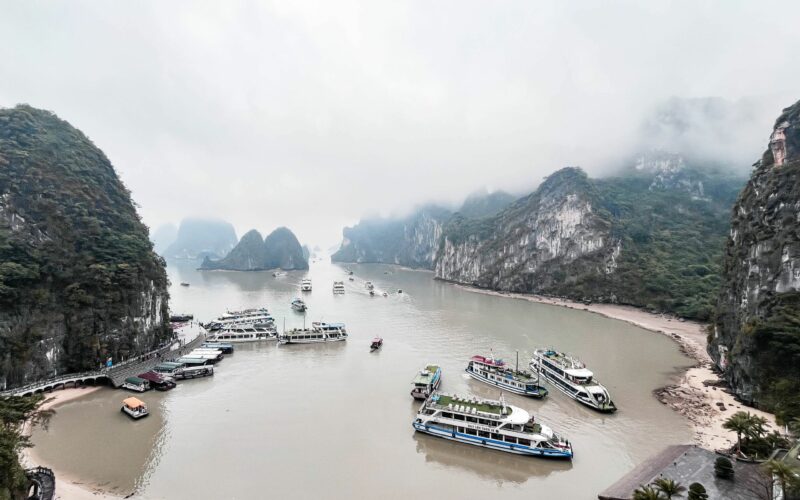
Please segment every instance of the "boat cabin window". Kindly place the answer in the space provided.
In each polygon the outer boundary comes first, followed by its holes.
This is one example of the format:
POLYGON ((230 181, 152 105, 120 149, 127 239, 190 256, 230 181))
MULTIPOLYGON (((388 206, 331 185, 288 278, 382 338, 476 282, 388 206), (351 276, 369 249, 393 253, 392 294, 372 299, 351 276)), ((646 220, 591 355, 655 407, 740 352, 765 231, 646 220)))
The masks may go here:
POLYGON ((482 431, 478 431, 478 436, 488 438, 492 437, 490 436, 492 435, 488 432, 482 431))
POLYGON ((477 431, 473 429, 469 428, 466 429, 466 434, 471 435, 477 435, 477 431))
POLYGON ((529 446, 531 445, 531 441, 528 439, 519 438, 518 441, 518 443, 525 446, 529 446))
POLYGON ((516 444, 517 442, 517 438, 513 436, 505 435, 504 434, 503 439, 504 441, 510 443, 516 444))

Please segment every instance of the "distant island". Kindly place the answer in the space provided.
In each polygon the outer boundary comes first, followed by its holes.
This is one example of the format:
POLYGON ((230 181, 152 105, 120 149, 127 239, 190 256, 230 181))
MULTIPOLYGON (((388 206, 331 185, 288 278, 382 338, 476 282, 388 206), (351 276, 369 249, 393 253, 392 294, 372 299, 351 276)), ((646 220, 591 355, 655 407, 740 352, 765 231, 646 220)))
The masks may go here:
POLYGON ((158 228, 153 236, 156 251, 166 259, 199 259, 207 257, 218 259, 226 255, 237 243, 236 231, 231 223, 223 220, 200 218, 184 218, 177 229, 172 225, 165 225, 158 228))
POLYGON ((256 271, 273 269, 292 270, 303 270, 308 269, 308 256, 294 234, 287 227, 281 227, 271 232, 266 238, 262 238, 261 234, 254 229, 246 233, 235 247, 223 259, 215 260, 206 257, 200 267, 201 270, 221 270, 256 271))

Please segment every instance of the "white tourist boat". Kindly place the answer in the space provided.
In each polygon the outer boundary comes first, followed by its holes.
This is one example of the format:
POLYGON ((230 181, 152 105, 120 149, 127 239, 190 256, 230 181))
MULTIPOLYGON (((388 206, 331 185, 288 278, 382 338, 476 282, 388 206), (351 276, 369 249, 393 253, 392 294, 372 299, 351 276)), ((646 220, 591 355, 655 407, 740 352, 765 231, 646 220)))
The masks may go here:
POLYGON ((240 311, 230 311, 207 324, 206 327, 209 331, 215 331, 245 325, 261 325, 266 326, 274 324, 274 319, 265 307, 264 308, 248 309, 240 311))
POLYGON ((498 359, 476 355, 471 358, 465 371, 473 378, 484 383, 521 395, 537 398, 542 398, 548 394, 548 390, 539 384, 539 378, 538 374, 518 369, 518 358, 516 368, 508 367, 502 359, 498 359))
POLYGON ((312 291, 312 282, 310 278, 305 278, 301 280, 301 284, 300 289, 304 292, 308 292, 312 291))
POLYGON ((333 284, 333 293, 336 294, 343 294, 345 293, 345 289, 344 284, 342 281, 334 281, 333 284))
POLYGON ((287 331, 280 335, 278 339, 280 344, 305 344, 346 341, 348 336, 344 323, 333 323, 313 322, 311 328, 295 329, 287 331))
POLYGON ((573 455, 572 446, 569 441, 553 432, 549 427, 538 421, 524 409, 506 404, 502 395, 499 401, 434 392, 421 406, 413 424, 414 430, 435 436, 474 445, 522 455, 554 458, 571 459, 573 455))
POLYGON ((299 312, 304 312, 307 310, 307 306, 305 302, 300 298, 296 298, 292 301, 291 305, 292 309, 293 309, 299 312))
POLYGON ((210 341, 231 342, 252 342, 277 340, 277 331, 274 325, 259 325, 249 324, 251 325, 234 326, 217 331, 209 338, 210 341))
POLYGON ((410 394, 414 399, 421 400, 427 399, 439 386, 441 382, 442 371, 439 365, 433 364, 428 364, 418 372, 412 383, 412 390, 410 394))
POLYGON ((543 378, 549 382, 555 387, 570 397, 585 405, 602 412, 613 412, 617 409, 607 389, 593 378, 593 374, 580 360, 573 356, 549 348, 547 349, 536 349, 529 366, 532 370, 541 374, 543 378))

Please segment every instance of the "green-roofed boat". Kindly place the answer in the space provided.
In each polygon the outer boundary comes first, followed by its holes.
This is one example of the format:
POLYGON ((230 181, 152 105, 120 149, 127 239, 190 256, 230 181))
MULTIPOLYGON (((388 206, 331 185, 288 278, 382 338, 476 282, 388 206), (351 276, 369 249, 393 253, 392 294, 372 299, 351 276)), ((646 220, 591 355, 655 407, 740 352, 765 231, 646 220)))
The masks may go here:
POLYGON ((440 366, 433 364, 429 364, 422 368, 418 373, 414 379, 411 394, 414 399, 421 400, 427 399, 429 395, 438 388, 441 382, 441 376, 442 374, 440 366))

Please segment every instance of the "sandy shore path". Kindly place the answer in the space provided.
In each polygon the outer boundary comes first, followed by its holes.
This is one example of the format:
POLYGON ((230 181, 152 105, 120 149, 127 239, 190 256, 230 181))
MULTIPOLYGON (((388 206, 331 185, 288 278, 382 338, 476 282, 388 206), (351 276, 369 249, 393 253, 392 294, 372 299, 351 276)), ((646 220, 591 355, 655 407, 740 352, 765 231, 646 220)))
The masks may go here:
POLYGON ((638 326, 642 328, 670 336, 678 343, 682 351, 697 362, 696 366, 686 371, 678 382, 655 392, 656 397, 663 403, 688 418, 694 432, 694 443, 711 450, 728 449, 735 444, 735 434, 722 428, 725 420, 734 413, 741 410, 764 417, 767 421, 769 430, 780 430, 774 415, 742 404, 729 392, 725 383, 712 368, 712 362, 706 350, 707 342, 706 324, 692 321, 681 321, 673 317, 650 313, 634 307, 609 304, 585 304, 562 299, 531 295, 490 291, 459 285, 455 285, 467 291, 512 298, 588 311, 638 326))
MULTIPOLYGON (((55 468, 39 455, 34 447, 24 451, 21 457, 22 462, 26 467, 43 466, 51 468, 56 473, 56 499, 67 500, 117 500, 121 497, 108 494, 89 484, 79 482, 67 476, 55 468)), ((47 394, 47 398, 41 409, 46 410, 54 408, 57 412, 57 407, 65 403, 88 395, 100 390, 111 390, 107 388, 97 386, 95 387, 71 388, 59 390, 47 394)), ((28 433, 32 430, 26 425, 25 432, 28 433)))

